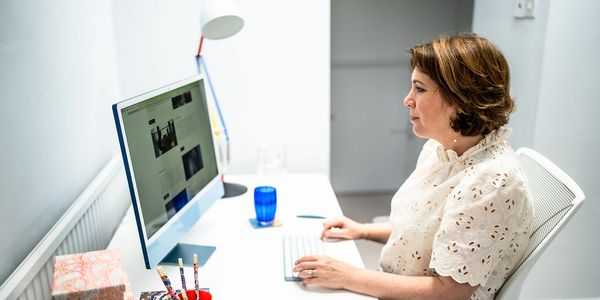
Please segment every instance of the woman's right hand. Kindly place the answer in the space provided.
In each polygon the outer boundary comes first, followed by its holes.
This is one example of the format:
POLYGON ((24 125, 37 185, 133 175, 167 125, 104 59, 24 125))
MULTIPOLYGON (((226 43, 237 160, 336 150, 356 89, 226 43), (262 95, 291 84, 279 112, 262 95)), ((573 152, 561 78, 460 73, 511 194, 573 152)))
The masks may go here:
POLYGON ((366 230, 366 225, 359 223, 344 216, 339 217, 326 220, 323 224, 323 230, 321 235, 321 239, 330 238, 343 239, 347 239, 352 240, 365 238, 367 233, 366 230))

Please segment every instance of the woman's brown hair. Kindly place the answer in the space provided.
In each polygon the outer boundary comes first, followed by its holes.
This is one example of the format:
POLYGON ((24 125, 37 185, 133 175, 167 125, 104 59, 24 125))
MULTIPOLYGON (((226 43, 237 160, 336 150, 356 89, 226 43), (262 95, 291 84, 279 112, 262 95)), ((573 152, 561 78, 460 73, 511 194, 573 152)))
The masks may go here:
POLYGON ((457 109, 457 116, 451 122, 451 128, 465 136, 484 135, 508 123, 508 115, 514 111, 514 102, 510 95, 510 75, 508 63, 499 49, 486 39, 472 33, 461 33, 439 38, 427 43, 415 45, 407 50, 411 56, 410 65, 412 69, 417 68, 437 83, 444 99, 457 109))

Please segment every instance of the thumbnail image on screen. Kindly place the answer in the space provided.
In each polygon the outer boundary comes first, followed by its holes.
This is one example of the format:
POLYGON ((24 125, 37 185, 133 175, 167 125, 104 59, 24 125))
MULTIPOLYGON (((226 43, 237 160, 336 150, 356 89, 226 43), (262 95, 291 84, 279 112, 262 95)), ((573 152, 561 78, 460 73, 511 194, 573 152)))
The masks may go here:
POLYGON ((191 92, 188 91, 180 95, 178 95, 174 97, 171 99, 173 107, 173 109, 177 109, 179 107, 191 102, 192 101, 192 97, 191 92))
MULTIPOLYGON (((166 125, 162 127, 157 125, 156 127, 152 128, 151 133, 155 155, 157 158, 171 149, 177 146, 177 136, 175 130, 174 120, 169 120, 166 125)), ((154 123, 154 120, 150 120, 150 123, 154 123)))
POLYGON ((200 170, 201 170, 203 166, 202 157, 201 153, 200 146, 198 145, 188 152, 181 157, 183 162, 186 179, 187 180, 189 179, 200 170))

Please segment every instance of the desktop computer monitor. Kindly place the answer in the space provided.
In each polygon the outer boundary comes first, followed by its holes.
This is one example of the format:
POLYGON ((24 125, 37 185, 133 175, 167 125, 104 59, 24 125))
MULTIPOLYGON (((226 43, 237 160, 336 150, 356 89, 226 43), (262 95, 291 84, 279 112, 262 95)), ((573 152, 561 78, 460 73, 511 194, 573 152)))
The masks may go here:
POLYGON ((146 268, 150 269, 160 263, 175 264, 180 256, 186 262, 192 262, 192 254, 198 254, 199 265, 203 265, 215 249, 214 247, 178 243, 179 241, 216 200, 223 196, 223 184, 220 178, 217 155, 212 129, 210 124, 208 108, 202 74, 178 82, 114 104, 113 111, 139 235, 146 268))

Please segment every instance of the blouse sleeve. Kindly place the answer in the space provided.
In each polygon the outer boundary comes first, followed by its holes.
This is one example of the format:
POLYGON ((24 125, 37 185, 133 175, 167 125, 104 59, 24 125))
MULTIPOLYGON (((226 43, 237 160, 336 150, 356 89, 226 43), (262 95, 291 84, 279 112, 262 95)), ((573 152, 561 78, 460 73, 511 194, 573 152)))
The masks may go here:
POLYGON ((449 195, 445 204, 440 226, 434 237, 430 268, 434 268, 439 275, 452 277, 456 281, 460 283, 468 283, 472 286, 480 285, 485 286, 487 281, 498 265, 504 254, 510 251, 516 251, 515 247, 520 247, 513 241, 521 216, 521 210, 525 208, 526 196, 525 184, 519 168, 507 168, 499 164, 471 169, 471 173, 464 176, 449 195))

